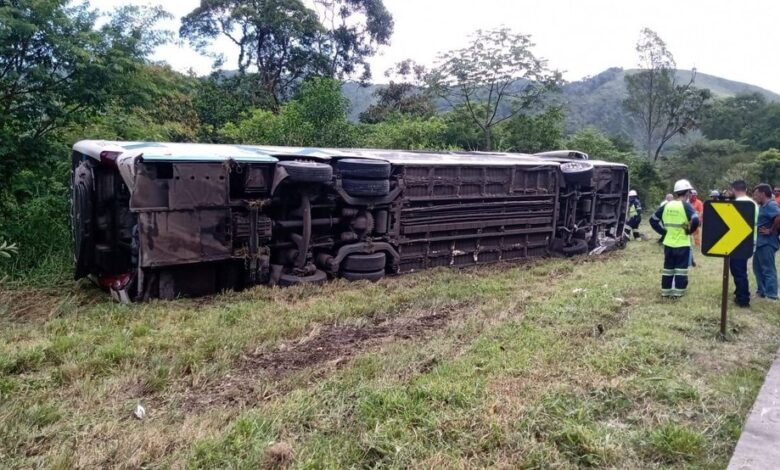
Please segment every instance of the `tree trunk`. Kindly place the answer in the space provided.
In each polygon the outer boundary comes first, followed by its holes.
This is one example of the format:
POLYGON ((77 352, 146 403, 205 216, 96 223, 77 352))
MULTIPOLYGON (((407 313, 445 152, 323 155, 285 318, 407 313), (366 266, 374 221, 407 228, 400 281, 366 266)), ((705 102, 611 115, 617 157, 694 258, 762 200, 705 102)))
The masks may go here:
POLYGON ((485 151, 492 151, 491 127, 485 127, 484 131, 485 143, 485 151))
MULTIPOLYGON (((652 131, 648 130, 647 140, 646 144, 647 154, 648 159, 652 159, 653 157, 652 131)), ((656 154, 656 159, 657 157, 657 152, 656 154)), ((655 161, 655 159, 652 160, 655 161)))

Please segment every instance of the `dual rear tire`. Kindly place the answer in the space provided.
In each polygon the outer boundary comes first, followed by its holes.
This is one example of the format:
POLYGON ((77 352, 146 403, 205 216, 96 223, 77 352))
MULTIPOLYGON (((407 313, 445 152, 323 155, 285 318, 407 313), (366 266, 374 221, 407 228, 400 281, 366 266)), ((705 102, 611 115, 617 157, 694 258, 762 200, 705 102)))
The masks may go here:
POLYGON ((363 159, 348 159, 337 160, 335 165, 336 169, 342 178, 342 188, 348 195, 356 197, 381 197, 387 195, 390 191, 390 186, 389 179, 391 172, 391 167, 389 162, 383 160, 363 159))
POLYGON ((378 252, 369 254, 353 254, 346 257, 342 263, 341 277, 350 281, 354 281, 367 280, 374 283, 384 277, 387 257, 385 252, 378 252))

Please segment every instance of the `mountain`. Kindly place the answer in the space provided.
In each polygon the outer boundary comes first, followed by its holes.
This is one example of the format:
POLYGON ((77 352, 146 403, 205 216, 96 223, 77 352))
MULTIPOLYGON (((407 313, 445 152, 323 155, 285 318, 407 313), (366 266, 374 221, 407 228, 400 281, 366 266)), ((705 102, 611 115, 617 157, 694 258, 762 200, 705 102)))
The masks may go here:
MULTIPOLYGON (((625 70, 617 67, 608 69, 594 76, 565 84, 559 92, 549 98, 549 102, 561 105, 566 113, 566 132, 573 132, 585 126, 597 127, 609 135, 621 135, 635 139, 635 132, 630 120, 623 110, 622 103, 626 95, 624 76, 638 72, 633 69, 625 70)), ((710 89, 716 97, 727 97, 742 93, 761 93, 770 101, 780 102, 780 95, 760 87, 715 76, 697 72, 694 86, 710 89)), ((346 82, 343 86, 344 95, 351 101, 350 119, 356 121, 361 113, 374 102, 373 92, 384 85, 373 85, 363 86, 354 82, 346 82)), ((677 70, 678 82, 687 83, 691 76, 691 70, 677 70)), ((447 104, 442 102, 437 104, 442 112, 447 110, 447 104)))

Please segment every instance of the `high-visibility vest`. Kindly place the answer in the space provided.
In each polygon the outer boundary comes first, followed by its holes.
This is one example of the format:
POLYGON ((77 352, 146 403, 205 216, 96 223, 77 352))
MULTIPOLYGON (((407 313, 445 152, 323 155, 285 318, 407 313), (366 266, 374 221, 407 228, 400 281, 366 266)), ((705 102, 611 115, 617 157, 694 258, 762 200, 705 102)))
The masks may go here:
POLYGON ((637 212, 636 204, 629 202, 628 219, 632 218, 637 215, 638 215, 638 210, 637 212))
POLYGON ((667 203, 664 207, 661 220, 666 230, 666 234, 663 243, 664 245, 672 248, 689 247, 691 243, 689 236, 686 232, 689 222, 683 202, 675 200, 667 203))

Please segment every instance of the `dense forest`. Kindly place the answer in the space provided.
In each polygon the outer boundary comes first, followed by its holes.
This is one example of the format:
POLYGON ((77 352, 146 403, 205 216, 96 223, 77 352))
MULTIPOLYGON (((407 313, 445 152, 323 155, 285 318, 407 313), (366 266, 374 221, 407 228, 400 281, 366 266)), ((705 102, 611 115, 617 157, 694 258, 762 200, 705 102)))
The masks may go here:
POLYGON ((69 186, 70 146, 79 139, 95 139, 446 150, 455 149, 531 152, 572 147, 600 158, 629 163, 633 184, 647 205, 658 203, 674 178, 687 177, 701 190, 725 187, 731 178, 780 184, 780 104, 758 90, 729 96, 730 90, 710 90, 706 84, 719 84, 713 77, 698 82, 695 70, 681 75, 663 41, 647 29, 636 46, 641 68, 626 74, 618 68, 586 81, 567 84, 534 53, 531 38, 507 29, 474 32, 473 42, 462 49, 443 51, 438 63, 428 68, 407 60, 386 73, 387 86, 363 88, 373 80, 368 60, 391 40, 394 20, 380 0, 314 0, 313 6, 297 0, 265 0, 248 3, 237 0, 205 0, 184 18, 177 33, 157 26, 170 15, 160 8, 127 6, 108 13, 62 0, 0 0, 0 182, 0 280, 53 283, 70 275, 69 186), (206 77, 180 73, 149 58, 158 46, 178 39, 215 58, 214 71, 206 77), (228 37, 240 51, 237 63, 228 63, 211 50, 214 39, 228 37), (587 87, 614 86, 617 80, 622 90, 617 103, 613 92, 594 93, 587 87), (357 113, 343 91, 350 90, 353 104, 359 96, 362 106, 357 113), (648 108, 648 103, 663 103, 657 110, 648 108), (654 77, 652 90, 647 87, 647 77, 654 77), (644 61, 648 57, 663 57, 661 61, 644 61))

